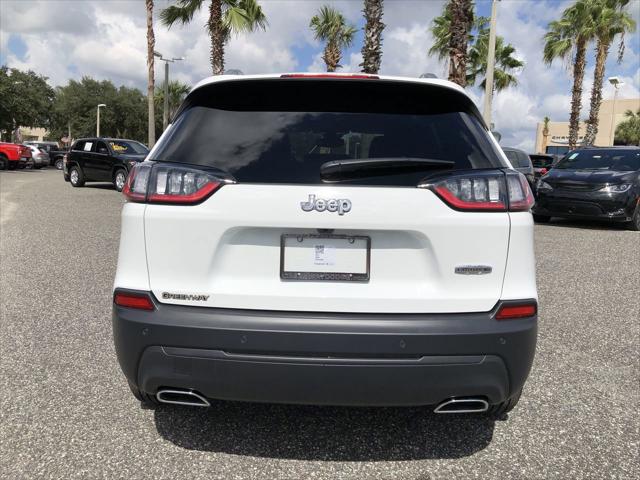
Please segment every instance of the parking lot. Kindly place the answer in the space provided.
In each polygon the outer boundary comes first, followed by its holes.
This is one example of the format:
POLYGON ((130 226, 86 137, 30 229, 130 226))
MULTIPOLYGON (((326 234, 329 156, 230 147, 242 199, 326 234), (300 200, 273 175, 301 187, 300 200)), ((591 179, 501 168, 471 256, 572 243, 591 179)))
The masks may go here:
POLYGON ((359 409, 216 403, 208 410, 167 406, 143 410, 130 393, 116 361, 111 334, 111 289, 116 265, 122 197, 108 185, 92 185, 76 190, 63 181, 61 171, 43 170, 0 172, 0 389, 0 478, 141 478, 300 479, 377 478, 384 479, 521 478, 639 478, 640 472, 640 234, 621 227, 561 221, 535 227, 540 316, 537 356, 521 402, 508 417, 495 421, 483 416, 437 416, 424 409, 359 409))

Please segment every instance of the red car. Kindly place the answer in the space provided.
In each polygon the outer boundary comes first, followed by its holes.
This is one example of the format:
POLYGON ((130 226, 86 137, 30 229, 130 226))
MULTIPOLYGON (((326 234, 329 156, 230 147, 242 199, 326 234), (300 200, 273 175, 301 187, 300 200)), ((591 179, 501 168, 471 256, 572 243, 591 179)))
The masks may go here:
POLYGON ((13 169, 17 167, 24 168, 29 160, 31 159, 31 151, 29 147, 22 145, 10 143, 0 142, 0 170, 13 169))

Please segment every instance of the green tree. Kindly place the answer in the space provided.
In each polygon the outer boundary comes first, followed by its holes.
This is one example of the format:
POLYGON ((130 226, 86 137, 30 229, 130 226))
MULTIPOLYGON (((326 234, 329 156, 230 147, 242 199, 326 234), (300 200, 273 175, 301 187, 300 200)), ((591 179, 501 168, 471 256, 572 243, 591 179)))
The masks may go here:
MULTIPOLYGON (((500 91, 512 86, 517 85, 517 79, 511 72, 519 68, 524 67, 524 62, 514 57, 515 49, 511 44, 505 44, 503 37, 497 36, 495 44, 494 91, 500 91)), ((482 28, 476 37, 474 42, 469 51, 467 65, 466 83, 469 85, 476 85, 479 78, 485 76, 487 71, 487 65, 489 38, 489 28, 482 28)), ((482 78, 480 85, 483 89, 485 87, 486 79, 482 78)))
POLYGON ((57 87, 52 113, 52 119, 50 131, 52 138, 58 139, 66 135, 69 129, 73 138, 77 138, 96 135, 96 111, 97 105, 103 103, 108 106, 101 109, 101 135, 105 137, 124 137, 146 142, 148 133, 147 116, 148 106, 146 97, 140 90, 122 86, 118 88, 109 80, 99 81, 84 76, 80 81, 70 80, 66 86, 57 87))
MULTIPOLYGON (((441 15, 433 20, 430 28, 434 41, 428 53, 443 61, 449 61, 449 79, 462 86, 479 84, 484 87, 487 67, 489 32, 489 18, 474 15, 474 2, 469 2, 469 11, 460 9, 460 5, 455 5, 450 1, 444 7, 441 15), (466 45, 463 49, 460 45, 460 38, 453 39, 453 31, 462 34, 462 26, 458 26, 456 31, 453 25, 454 13, 460 18, 459 22, 468 22, 468 27, 464 36, 466 45), (465 70, 464 81, 459 78, 459 68, 464 62, 465 70), (457 63, 452 68, 452 61, 457 63), (464 17, 468 13, 470 18, 464 17), (452 47, 452 43, 457 46, 452 47)), ((524 63, 515 57, 515 48, 510 44, 506 44, 503 37, 496 36, 494 82, 494 90, 500 91, 512 85, 517 85, 517 79, 511 72, 516 69, 523 67, 524 63)))
MULTIPOLYGON (((179 81, 169 81, 168 88, 169 120, 173 117, 178 108, 189 92, 191 87, 179 81)), ((164 83, 155 89, 155 103, 160 109, 163 108, 164 102, 164 83)))
POLYGON ((347 24, 346 20, 342 14, 337 10, 326 5, 321 7, 318 13, 311 20, 309 26, 314 31, 315 39, 325 41, 325 47, 322 58, 325 63, 328 72, 335 72, 337 68, 341 67, 340 63, 342 56, 342 48, 348 48, 352 43, 356 30, 355 26, 347 24))
POLYGON ((572 74, 573 78, 571 106, 569 125, 569 149, 576 149, 578 137, 584 74, 587 62, 586 57, 587 46, 593 38, 595 33, 593 19, 591 15, 591 6, 592 0, 583 0, 575 3, 564 10, 561 19, 548 23, 547 32, 544 37, 543 60, 550 66, 555 59, 560 59, 566 62, 573 60, 572 74))
MULTIPOLYGON (((214 75, 224 74, 224 46, 232 34, 238 34, 242 32, 250 32, 259 28, 265 29, 267 25, 267 20, 257 0, 210 0, 207 28, 211 43, 210 59, 214 75)), ((171 27, 176 23, 187 24, 191 22, 194 16, 204 4, 204 0, 177 0, 175 4, 161 11, 160 18, 166 26, 171 27)))
POLYGON ((631 110, 627 110, 625 114, 626 120, 617 125, 615 132, 615 144, 632 145, 640 145, 640 108, 635 113, 631 110))
POLYGON ((363 61, 360 65, 364 73, 377 74, 380 68, 382 55, 382 35, 385 25, 382 21, 383 11, 383 0, 364 0, 364 8, 363 12, 366 21, 364 31, 364 41, 362 49, 362 53, 363 61))
POLYGON ((41 76, 30 70, 25 72, 14 68, 10 69, 3 65, 0 69, 0 132, 4 132, 2 138, 8 140, 15 129, 20 126, 31 127, 49 127, 50 117, 54 96, 54 90, 47 82, 47 77, 41 76))
POLYGON ((591 7, 591 16, 593 20, 596 40, 596 61, 590 103, 590 110, 584 142, 587 145, 593 145, 598 131, 599 111, 602 100, 602 94, 605 66, 610 47, 616 36, 620 35, 620 42, 618 62, 622 61, 624 50, 624 34, 636 30, 636 23, 631 16, 625 9, 630 0, 599 0, 589 2, 591 7))

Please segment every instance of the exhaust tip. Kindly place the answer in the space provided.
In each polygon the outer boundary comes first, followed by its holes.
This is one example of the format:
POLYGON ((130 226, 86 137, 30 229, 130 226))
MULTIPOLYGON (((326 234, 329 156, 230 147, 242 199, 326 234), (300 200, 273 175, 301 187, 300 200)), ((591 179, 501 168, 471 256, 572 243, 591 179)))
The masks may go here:
POLYGON ((488 403, 485 399, 479 398, 452 398, 441 403, 434 409, 434 413, 444 414, 449 413, 453 414, 460 413, 480 413, 485 412, 490 408, 488 403))
POLYGON ((204 407, 210 407, 210 403, 205 397, 198 393, 191 390, 165 389, 162 389, 157 392, 156 397, 159 402, 169 404, 204 407))

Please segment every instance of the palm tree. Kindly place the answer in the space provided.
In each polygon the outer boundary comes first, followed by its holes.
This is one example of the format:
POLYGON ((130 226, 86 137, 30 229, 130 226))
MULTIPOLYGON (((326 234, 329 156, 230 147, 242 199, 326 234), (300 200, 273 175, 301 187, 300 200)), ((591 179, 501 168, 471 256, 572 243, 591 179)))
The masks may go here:
POLYGON ((582 0, 565 9, 560 20, 549 22, 548 30, 544 37, 543 61, 550 65, 557 58, 567 61, 573 57, 573 79, 571 108, 569 124, 569 148, 574 149, 577 145, 583 81, 586 64, 586 49, 594 34, 593 23, 590 13, 589 1, 582 0))
POLYGON ((340 62, 342 55, 342 49, 347 48, 352 44, 354 35, 357 30, 353 25, 348 25, 343 15, 337 10, 331 7, 325 5, 320 8, 319 13, 312 18, 309 25, 314 30, 315 38, 326 42, 325 48, 322 58, 325 63, 328 72, 332 72, 341 67, 340 62))
MULTIPOLYGON (((452 15, 451 2, 445 5, 441 16, 434 18, 430 29, 435 42, 429 50, 429 54, 437 56, 440 61, 449 61, 449 79, 463 86, 470 85, 475 85, 479 78, 486 75, 489 33, 488 25, 490 20, 486 17, 476 17, 473 11, 474 5, 471 1, 471 27, 466 35, 467 51, 465 62, 465 78, 463 84, 451 77, 451 69, 450 46, 452 39, 452 15)), ((511 85, 517 85, 517 80, 509 71, 525 66, 523 62, 514 57, 515 49, 511 44, 506 44, 503 37, 497 36, 495 53, 494 90, 501 91, 511 85)), ((479 85, 484 86, 486 80, 483 78, 479 85)))
POLYGON ((626 119, 617 126, 615 132, 615 142, 613 143, 628 145, 640 145, 640 107, 635 113, 631 110, 626 110, 625 115, 626 119))
POLYGON ((602 94, 605 66, 611 44, 617 35, 621 35, 618 62, 621 62, 624 52, 624 33, 635 31, 636 23, 628 12, 624 10, 630 0, 600 0, 593 3, 591 13, 594 23, 596 42, 596 63, 594 71, 594 80, 591 95, 590 110, 584 142, 587 145, 593 145, 598 131, 599 111, 602 99, 602 94))
POLYGON ((363 61, 360 65, 364 73, 377 74, 380 68, 382 53, 382 43, 381 36, 385 25, 382 21, 383 11, 383 0, 364 0, 364 8, 363 12, 366 20, 364 39, 362 50, 363 61))
POLYGON ((472 0, 450 0, 446 8, 447 13, 450 19, 449 30, 450 29, 448 46, 449 54, 449 70, 448 79, 464 87, 466 86, 467 70, 467 50, 469 39, 469 34, 473 25, 474 17, 472 0))
MULTIPOLYGON (((510 86, 517 85, 517 78, 509 72, 513 70, 524 66, 524 62, 514 57, 515 49, 511 44, 505 44, 504 39, 497 35, 495 45, 494 89, 494 91, 499 91, 503 90, 510 86)), ((487 67, 489 36, 489 29, 483 28, 477 36, 475 42, 471 47, 469 51, 466 78, 467 85, 475 85, 477 81, 478 77, 486 75, 487 67)), ((484 77, 480 83, 480 87, 484 88, 486 80, 484 77)))
MULTIPOLYGON (((224 46, 232 34, 254 31, 259 28, 266 29, 267 21, 262 9, 257 0, 210 0, 207 30, 211 39, 211 48, 210 59, 214 75, 224 74, 224 46)), ((176 4, 161 11, 162 22, 169 27, 178 22, 184 25, 190 23, 203 4, 205 0, 176 0, 176 4)))
POLYGON ((154 75, 154 61, 155 39, 153 27, 153 10, 154 4, 153 0, 146 0, 147 26, 147 55, 148 77, 147 93, 148 107, 148 145, 150 149, 155 144, 155 123, 154 100, 154 84, 155 80, 154 75))
POLYGON ((549 128, 550 118, 546 115, 543 120, 543 126, 542 133, 543 137, 542 152, 544 153, 546 152, 546 148, 548 144, 549 128))
MULTIPOLYGON (((177 81, 170 81, 168 85, 168 118, 172 118, 180 105, 191 89, 188 85, 176 80, 177 81)), ((164 83, 155 89, 155 103, 159 106, 164 105, 164 83)))

